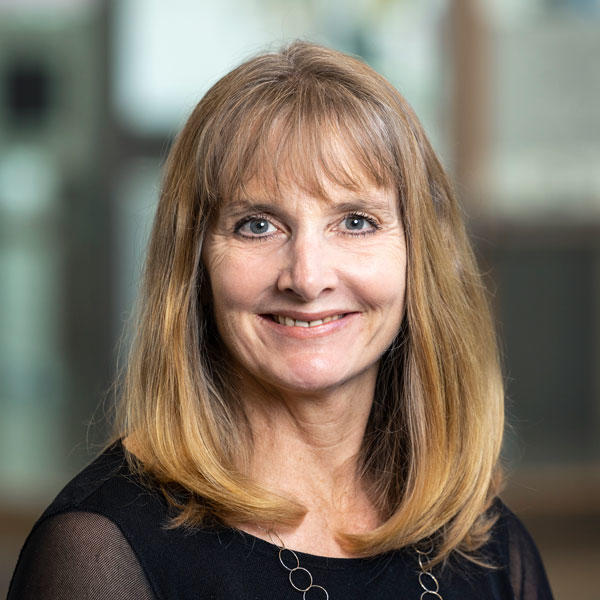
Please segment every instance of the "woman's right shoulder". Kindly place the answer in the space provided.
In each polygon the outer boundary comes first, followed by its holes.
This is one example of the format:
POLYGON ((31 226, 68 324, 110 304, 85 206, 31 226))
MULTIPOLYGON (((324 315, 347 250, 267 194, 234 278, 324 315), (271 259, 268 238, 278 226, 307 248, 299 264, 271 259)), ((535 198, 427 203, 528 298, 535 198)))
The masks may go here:
POLYGON ((108 517, 92 512, 70 511, 53 515, 40 520, 27 539, 21 552, 9 589, 7 600, 74 600, 82 598, 97 600, 108 598, 130 598, 134 600, 155 600, 156 596, 136 553, 118 525, 108 517))
POLYGON ((142 600, 155 599, 143 567, 143 559, 135 549, 139 544, 136 533, 141 527, 160 528, 166 516, 166 508, 161 495, 145 486, 130 472, 121 442, 117 442, 108 448, 65 486, 36 522, 23 547, 10 585, 8 599, 54 599, 124 597, 142 600))

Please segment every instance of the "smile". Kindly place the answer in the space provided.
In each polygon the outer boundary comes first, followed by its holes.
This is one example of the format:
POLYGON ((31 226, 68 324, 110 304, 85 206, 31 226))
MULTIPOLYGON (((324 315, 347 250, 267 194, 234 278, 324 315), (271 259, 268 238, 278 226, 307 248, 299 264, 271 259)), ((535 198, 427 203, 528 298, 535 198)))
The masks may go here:
POLYGON ((275 315, 270 315, 271 319, 282 325, 289 327, 298 327, 311 328, 337 320, 345 316, 345 314, 340 314, 328 316, 322 319, 312 320, 310 321, 294 319, 283 315, 273 314, 275 315))
POLYGON ((265 313, 257 315, 265 326, 280 339, 310 340, 336 334, 342 331, 346 331, 349 327, 360 322, 361 311, 344 312, 338 308, 329 311, 313 312, 290 311, 279 309, 280 312, 265 313))

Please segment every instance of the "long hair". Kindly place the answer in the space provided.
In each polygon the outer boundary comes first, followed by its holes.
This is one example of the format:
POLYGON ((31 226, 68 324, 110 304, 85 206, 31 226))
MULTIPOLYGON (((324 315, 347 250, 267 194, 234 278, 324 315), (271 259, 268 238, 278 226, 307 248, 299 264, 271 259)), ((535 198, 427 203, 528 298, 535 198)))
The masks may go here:
POLYGON ((495 337, 487 298, 450 184, 414 112, 395 88, 360 60, 320 46, 297 41, 279 51, 252 58, 219 80, 199 102, 171 149, 149 244, 135 332, 116 422, 115 436, 135 439, 135 455, 127 454, 132 467, 153 477, 177 511, 172 526, 201 524, 209 517, 228 523, 290 524, 299 521, 305 510, 298 502, 275 495, 252 482, 239 467, 253 450, 234 375, 212 319, 210 290, 201 257, 204 237, 222 201, 240 194, 251 179, 276 188, 282 179, 323 197, 323 177, 348 188, 357 187, 365 177, 377 185, 396 188, 407 247, 407 278, 404 321, 395 341, 381 358, 374 399, 359 460, 371 500, 384 518, 381 526, 366 534, 339 534, 349 551, 366 556, 417 543, 426 538, 436 539, 434 563, 446 558, 455 550, 472 558, 487 538, 495 517, 487 510, 498 491, 500 472, 498 463, 503 427, 503 389, 495 337), (352 159, 352 167, 339 159, 339 144, 352 159))

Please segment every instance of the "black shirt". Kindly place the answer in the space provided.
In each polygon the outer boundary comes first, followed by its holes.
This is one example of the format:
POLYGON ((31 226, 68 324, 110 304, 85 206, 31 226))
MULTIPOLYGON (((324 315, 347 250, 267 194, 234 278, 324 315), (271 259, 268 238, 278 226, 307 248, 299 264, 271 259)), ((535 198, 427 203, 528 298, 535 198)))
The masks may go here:
MULTIPOLYGON (((9 589, 8 600, 117 599, 148 600, 184 599, 204 600, 259 599, 302 600, 302 594, 291 586, 288 572, 280 563, 276 546, 238 530, 216 525, 199 529, 165 527, 170 512, 163 495, 142 484, 128 469, 121 443, 117 443, 102 454, 67 485, 38 520, 24 545, 9 589)), ((498 499, 493 508, 500 513, 490 541, 480 552, 497 568, 484 568, 460 558, 451 559, 446 567, 433 570, 439 582, 439 594, 445 600, 551 600, 552 596, 540 557, 533 541, 519 520, 498 499)), ((432 600, 437 597, 423 592, 418 577, 419 570, 415 550, 407 548, 365 559, 330 558, 297 553, 300 565, 310 571, 315 584, 325 587, 331 600, 432 600)), ((310 589, 304 600, 314 600, 326 598, 320 589, 310 589)))

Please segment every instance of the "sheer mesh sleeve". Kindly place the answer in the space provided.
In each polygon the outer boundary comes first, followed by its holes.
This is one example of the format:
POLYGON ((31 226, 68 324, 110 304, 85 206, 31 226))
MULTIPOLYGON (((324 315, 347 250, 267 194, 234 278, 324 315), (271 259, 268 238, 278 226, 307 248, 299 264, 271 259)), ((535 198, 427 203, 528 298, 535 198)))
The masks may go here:
POLYGON ((7 600, 73 600, 87 599, 92 600, 109 599, 156 600, 149 584, 134 552, 118 527, 109 519, 96 513, 84 512, 69 512, 52 517, 40 524, 29 537, 20 556, 9 591, 7 600))
POLYGON ((510 580, 515 600, 553 600, 548 580, 542 561, 536 546, 531 536, 517 517, 511 513, 507 519, 507 525, 509 549, 509 564, 510 580))

